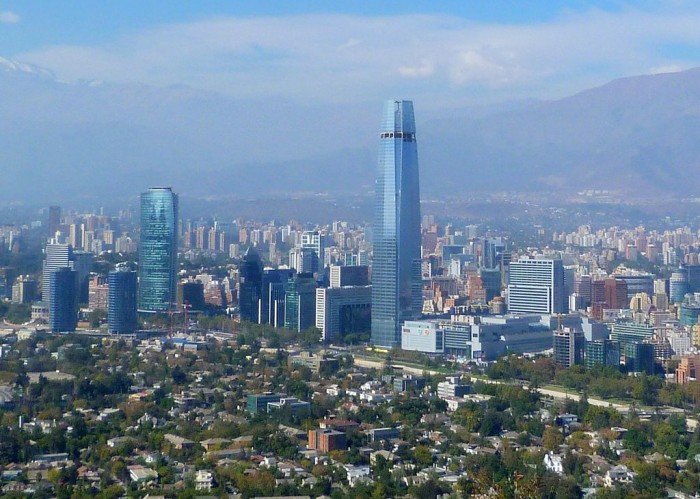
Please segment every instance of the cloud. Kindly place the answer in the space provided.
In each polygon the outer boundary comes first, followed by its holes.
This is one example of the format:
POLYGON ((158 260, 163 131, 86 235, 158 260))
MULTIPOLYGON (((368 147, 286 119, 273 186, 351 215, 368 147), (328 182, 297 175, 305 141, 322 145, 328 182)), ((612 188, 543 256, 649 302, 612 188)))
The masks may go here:
POLYGON ((616 77, 649 72, 649 68, 687 67, 700 63, 664 52, 660 47, 678 45, 700 48, 700 9, 649 12, 627 9, 615 12, 591 11, 564 14, 550 21, 533 24, 476 23, 456 16, 438 15, 365 16, 330 14, 248 18, 222 17, 162 26, 133 33, 97 46, 52 46, 13 57, 52 69, 61 79, 97 79, 116 82, 135 82, 162 85, 183 84, 242 97, 265 98, 272 96, 311 102, 374 100, 388 96, 407 95, 437 104, 530 96, 555 98, 616 77))
POLYGON ((13 12, 9 11, 0 11, 0 23, 8 23, 6 24, 18 23, 20 20, 20 16, 13 12))

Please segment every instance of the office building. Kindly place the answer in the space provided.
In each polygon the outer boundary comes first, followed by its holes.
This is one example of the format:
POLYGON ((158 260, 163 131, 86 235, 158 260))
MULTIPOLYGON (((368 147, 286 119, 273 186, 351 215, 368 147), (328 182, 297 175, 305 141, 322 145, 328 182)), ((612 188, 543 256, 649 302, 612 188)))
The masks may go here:
POLYGON ((516 262, 511 262, 509 266, 508 287, 508 309, 510 313, 562 314, 567 312, 567 298, 564 285, 564 270, 561 260, 522 258, 516 262))
POLYGON ((511 353, 535 353, 544 351, 552 348, 552 331, 549 325, 543 322, 541 315, 499 316, 454 316, 452 320, 406 321, 402 329, 402 349, 419 351, 429 353, 452 355, 462 357, 468 360, 490 361, 511 353))
POLYGON ((669 282, 669 293, 670 302, 674 304, 679 304, 683 302, 685 296, 689 291, 687 271, 682 267, 681 267, 672 273, 669 282))
POLYGON ((49 280, 49 327, 52 332, 71 332, 75 331, 77 324, 78 303, 77 290, 77 272, 69 267, 61 267, 51 272, 49 280))
POLYGON ((273 402, 279 402, 285 395, 276 394, 269 392, 265 392, 260 394, 251 394, 247 396, 246 409, 249 413, 254 415, 260 412, 267 412, 268 403, 273 402))
POLYGON ((324 235, 317 231, 306 231, 302 233, 301 244, 301 249, 310 253, 311 263, 311 269, 295 269, 299 272, 305 272, 309 271, 315 273, 324 271, 324 258, 325 252, 324 235))
POLYGON ((12 288, 12 303, 24 304, 32 302, 36 299, 37 289, 36 281, 28 276, 19 276, 12 288))
POLYGON ((111 334, 132 334, 138 329, 137 311, 138 286, 137 279, 137 273, 126 268, 118 268, 108 274, 108 329, 111 334))
POLYGON ((259 254, 251 247, 247 251, 239 267, 240 278, 239 289, 239 305, 241 321, 245 321, 258 323, 261 315, 259 305, 262 294, 263 276, 263 266, 259 254))
POLYGON ((61 208, 58 206, 50 206, 48 212, 48 238, 55 238, 56 232, 60 229, 61 219, 61 208))
POLYGON ((316 288, 316 327, 321 331, 323 342, 329 343, 350 333, 368 332, 371 326, 372 294, 372 286, 350 286, 338 288, 316 288))
POLYGON ((285 310, 284 327, 290 330, 299 332, 315 326, 316 308, 316 294, 317 284, 311 273, 299 273, 287 280, 285 292, 285 310))
POLYGON ((625 368, 627 372, 640 372, 652 375, 655 373, 655 362, 654 345, 650 343, 645 343, 636 341, 628 343, 621 343, 621 352, 624 359, 625 368))
POLYGON ((444 331, 440 324, 436 321, 405 321, 402 326, 402 336, 401 349, 408 351, 415 351, 433 354, 440 354, 444 352, 444 331))
POLYGON ((369 285, 369 268, 366 266, 334 266, 336 265, 330 267, 330 287, 337 288, 347 286, 364 286, 369 285))
POLYGON ((199 311, 204 310, 205 306, 204 285, 201 281, 195 280, 189 280, 187 281, 181 281, 177 283, 176 298, 178 310, 182 310, 185 304, 190 310, 199 311))
POLYGON ((444 399, 452 397, 462 397, 470 393, 472 388, 471 385, 463 384, 458 376, 448 376, 445 381, 437 383, 437 395, 440 399, 444 399))
POLYGON ((681 302, 679 312, 679 318, 681 326, 687 326, 689 327, 698 324, 698 319, 700 316, 700 293, 696 293, 692 294, 688 294, 681 302))
POLYGON ((481 268, 479 271, 479 275, 481 279, 483 288, 485 292, 485 300, 487 303, 501 294, 501 272, 498 268, 494 269, 481 268))
POLYGON ((555 361, 559 364, 565 367, 571 367, 574 365, 583 364, 585 347, 585 338, 583 332, 575 329, 564 328, 554 332, 553 337, 553 352, 555 361))
POLYGON ((42 278, 42 299, 49 307, 51 298, 50 293, 50 279, 51 273, 60 268, 67 267, 72 268, 74 264, 73 259, 73 252, 72 247, 68 244, 61 244, 50 242, 45 249, 45 258, 43 263, 42 278))
POLYGON ((139 311, 148 313, 169 311, 175 307, 176 298, 177 246, 178 196, 169 188, 151 188, 141 195, 141 231, 139 251, 139 276, 138 307, 139 311))
POLYGON ((260 301, 258 308, 260 312, 259 317, 259 323, 264 324, 269 324, 275 327, 284 327, 285 301, 285 289, 287 281, 296 272, 292 269, 264 269, 262 277, 260 301))
POLYGON ((73 263, 72 268, 77 272, 78 300, 79 303, 88 303, 89 299, 89 289, 90 273, 92 268, 94 257, 93 253, 80 250, 74 250, 72 256, 73 263))
POLYGON ((336 450, 346 450, 347 447, 345 433, 343 432, 331 429, 317 429, 308 431, 308 448, 321 452, 326 453, 336 450))
POLYGON ((388 101, 385 106, 380 137, 377 180, 375 186, 375 217, 373 226, 372 315, 371 338, 374 345, 386 347, 398 346, 401 342, 401 325, 404 321, 419 319, 422 309, 420 206, 419 184, 416 133, 412 101, 388 101))
POLYGON ((608 366, 618 368, 620 363, 620 346, 618 342, 606 339, 586 341, 585 352, 585 366, 590 369, 599 366, 605 367, 608 366))

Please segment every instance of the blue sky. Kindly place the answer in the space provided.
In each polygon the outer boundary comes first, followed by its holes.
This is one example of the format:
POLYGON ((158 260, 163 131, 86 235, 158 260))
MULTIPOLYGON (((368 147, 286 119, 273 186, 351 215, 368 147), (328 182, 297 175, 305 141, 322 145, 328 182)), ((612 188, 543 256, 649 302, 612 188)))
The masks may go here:
POLYGON ((49 2, 0 0, 0 56, 49 68, 62 80, 96 79, 117 83, 160 85, 182 84, 244 98, 285 98, 302 102, 367 101, 398 94, 421 98, 437 107, 533 97, 556 98, 626 75, 683 70, 700 64, 700 5, 680 0, 666 2, 582 1, 376 1, 354 2, 304 1, 80 1, 49 2))

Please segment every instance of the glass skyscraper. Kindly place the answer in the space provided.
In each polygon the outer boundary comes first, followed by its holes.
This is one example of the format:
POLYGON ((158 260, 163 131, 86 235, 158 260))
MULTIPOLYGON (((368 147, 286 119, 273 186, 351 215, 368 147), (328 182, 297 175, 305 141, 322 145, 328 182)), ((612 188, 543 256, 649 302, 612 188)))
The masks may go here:
POLYGON ((108 278, 109 289, 108 292, 108 327, 110 333, 132 334, 138 329, 137 312, 137 273, 125 268, 119 268, 110 272, 108 278))
POLYGON ((385 105, 380 134, 380 143, 375 194, 376 198, 373 243, 371 340, 374 345, 385 347, 401 346, 401 322, 408 320, 416 320, 422 312, 419 178, 414 114, 412 101, 388 101, 385 105))
POLYGON ((178 204, 178 196, 172 192, 171 188, 152 188, 141 195, 141 235, 139 249, 139 282, 138 305, 140 312, 151 312, 168 311, 172 309, 176 301, 177 238, 178 204))
POLYGON ((69 267, 61 267, 51 272, 49 283, 49 327, 52 332, 70 332, 75 331, 77 324, 78 305, 77 288, 77 272, 69 267))

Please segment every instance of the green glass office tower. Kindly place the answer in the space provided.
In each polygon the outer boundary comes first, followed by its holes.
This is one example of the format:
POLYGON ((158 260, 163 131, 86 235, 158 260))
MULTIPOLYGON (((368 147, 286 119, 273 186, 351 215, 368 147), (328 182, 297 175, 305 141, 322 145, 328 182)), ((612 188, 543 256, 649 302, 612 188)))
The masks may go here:
POLYGON ((420 230, 420 204, 416 133, 412 101, 388 101, 385 105, 380 136, 380 144, 375 192, 375 215, 373 231, 372 302, 371 338, 374 345, 385 347, 401 346, 400 326, 403 321, 420 318, 422 307, 422 298, 420 230))
POLYGON ((139 312, 157 312, 170 310, 175 306, 176 298, 178 196, 172 192, 171 188, 151 188, 141 195, 141 235, 139 249, 139 283, 138 302, 139 312))

